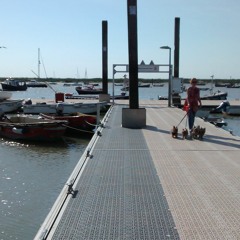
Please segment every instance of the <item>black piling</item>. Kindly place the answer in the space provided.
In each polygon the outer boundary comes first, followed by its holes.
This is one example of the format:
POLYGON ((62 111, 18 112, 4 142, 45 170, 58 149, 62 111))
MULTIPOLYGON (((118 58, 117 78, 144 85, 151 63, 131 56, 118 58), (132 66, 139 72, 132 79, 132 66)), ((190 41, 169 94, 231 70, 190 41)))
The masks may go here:
POLYGON ((180 46, 179 48, 180 44, 180 19, 181 18, 177 17, 175 19, 175 41, 174 58, 174 76, 175 78, 179 78, 179 58, 180 46))
POLYGON ((137 29, 137 1, 135 0, 128 0, 127 3, 128 26, 128 41, 129 61, 129 108, 132 109, 138 109, 139 107, 138 85, 138 60, 137 29))
POLYGON ((108 25, 107 21, 102 21, 102 83, 103 93, 106 94, 108 93, 108 25))

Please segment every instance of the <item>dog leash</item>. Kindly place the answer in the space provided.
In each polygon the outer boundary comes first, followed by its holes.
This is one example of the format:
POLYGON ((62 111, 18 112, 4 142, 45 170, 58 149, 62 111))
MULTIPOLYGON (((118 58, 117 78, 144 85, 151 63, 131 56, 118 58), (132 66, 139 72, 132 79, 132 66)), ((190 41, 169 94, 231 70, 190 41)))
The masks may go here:
POLYGON ((188 114, 188 110, 186 113, 179 123, 176 127, 178 127, 187 115, 188 114))

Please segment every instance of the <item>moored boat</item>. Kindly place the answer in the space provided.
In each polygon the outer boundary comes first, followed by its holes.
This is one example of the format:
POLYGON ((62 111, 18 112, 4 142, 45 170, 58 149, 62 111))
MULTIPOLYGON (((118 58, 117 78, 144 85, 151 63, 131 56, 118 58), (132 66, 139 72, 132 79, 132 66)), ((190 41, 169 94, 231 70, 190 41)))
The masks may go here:
POLYGON ((78 86, 74 89, 78 92, 79 95, 84 94, 100 94, 102 93, 102 89, 100 88, 96 88, 92 85, 87 85, 89 86, 80 87, 82 86, 78 86))
POLYGON ((69 103, 65 102, 59 103, 50 103, 42 102, 44 103, 28 104, 24 104, 23 107, 23 112, 26 114, 38 114, 42 113, 53 114, 57 113, 58 109, 61 109, 63 115, 64 114, 71 114, 77 112, 88 114, 96 113, 99 105, 100 110, 106 106, 107 102, 86 103, 69 103))
POLYGON ((48 87, 48 85, 47 84, 43 82, 39 82, 35 80, 30 80, 27 84, 26 82, 27 87, 48 87))
POLYGON ((7 79, 3 82, 1 83, 2 87, 3 90, 12 91, 23 91, 27 90, 27 86, 25 81, 16 79, 9 78, 7 79))
POLYGON ((46 114, 40 113, 40 115, 43 119, 56 120, 61 120, 68 121, 67 131, 69 132, 73 132, 77 130, 90 131, 93 133, 93 129, 94 129, 97 123, 96 120, 96 116, 89 115, 80 113, 75 113, 66 115, 50 114, 46 114))
POLYGON ((40 141, 53 141, 60 140, 64 134, 66 129, 67 121, 63 121, 40 119, 34 118, 29 116, 19 115, 14 116, 2 116, 0 122, 0 135, 7 138, 17 140, 40 141))
POLYGON ((201 100, 226 100, 227 98, 228 93, 226 92, 216 91, 218 92, 212 93, 208 95, 201 96, 201 100))
POLYGON ((21 108, 23 104, 23 100, 18 100, 9 99, 1 101, 0 102, 0 113, 7 113, 14 112, 21 109, 21 108))

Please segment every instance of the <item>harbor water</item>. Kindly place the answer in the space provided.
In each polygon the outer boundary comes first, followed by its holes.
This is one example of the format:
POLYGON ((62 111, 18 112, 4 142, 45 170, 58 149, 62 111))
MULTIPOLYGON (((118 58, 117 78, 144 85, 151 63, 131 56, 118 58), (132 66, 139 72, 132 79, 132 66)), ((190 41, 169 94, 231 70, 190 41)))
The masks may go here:
MULTIPOLYGON (((29 240, 33 238, 41 225, 53 204, 81 156, 90 140, 90 136, 76 138, 70 137, 65 137, 63 141, 56 143, 27 143, 12 141, 2 138, 0 140, 0 180, 0 240, 20 239, 29 240)), ((43 101, 50 98, 54 99, 55 94, 53 90, 60 92, 77 94, 74 86, 65 87, 61 82, 49 88, 28 88, 27 91, 19 92, 13 92, 12 99, 26 99, 30 98, 39 99, 43 101)), ((158 99, 158 95, 163 96, 167 96, 168 88, 166 82, 164 87, 139 88, 139 99, 158 99)), ((229 124, 223 128, 228 131, 232 131, 236 135, 240 136, 240 126, 239 117, 228 117, 224 120, 229 124)), ((240 99, 240 89, 216 89, 216 90, 228 91, 228 97, 229 101, 237 99, 240 99)), ((121 85, 114 88, 115 95, 120 94, 121 85)), ((110 82, 109 87, 109 92, 112 96, 112 85, 110 82)), ((205 91, 200 94, 204 95, 205 91)), ((185 93, 182 93, 183 98, 185 93)))

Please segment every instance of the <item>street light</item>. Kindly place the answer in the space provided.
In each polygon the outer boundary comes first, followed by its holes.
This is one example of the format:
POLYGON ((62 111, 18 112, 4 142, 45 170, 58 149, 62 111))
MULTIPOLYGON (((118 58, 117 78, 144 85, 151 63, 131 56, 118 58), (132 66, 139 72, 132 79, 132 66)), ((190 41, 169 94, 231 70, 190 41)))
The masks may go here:
POLYGON ((168 107, 172 106, 171 105, 172 95, 172 90, 171 92, 172 86, 171 87, 172 83, 172 73, 171 58, 171 48, 168 46, 161 46, 160 49, 165 49, 169 50, 169 79, 168 94, 168 107))

